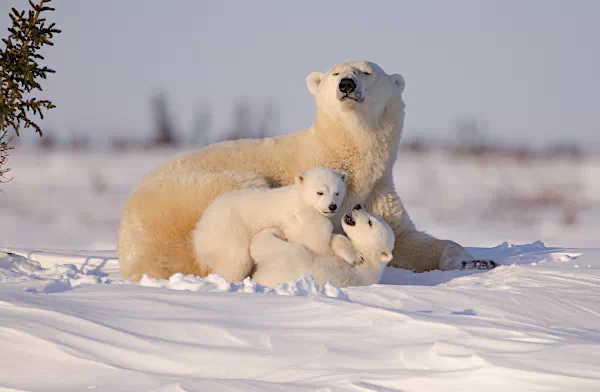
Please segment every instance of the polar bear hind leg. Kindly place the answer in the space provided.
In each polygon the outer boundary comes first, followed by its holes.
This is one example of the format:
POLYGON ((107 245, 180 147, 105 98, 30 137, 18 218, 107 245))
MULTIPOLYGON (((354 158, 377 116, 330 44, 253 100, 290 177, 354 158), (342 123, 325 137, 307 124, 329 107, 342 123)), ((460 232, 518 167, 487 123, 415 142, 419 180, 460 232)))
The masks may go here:
POLYGON ((254 263, 250 256, 249 247, 251 240, 251 234, 238 215, 226 206, 218 206, 222 208, 208 209, 199 221, 192 233, 192 240, 196 262, 209 268, 213 274, 217 274, 230 282, 239 282, 251 275, 254 263))
POLYGON ((118 251, 121 274, 125 279, 139 280, 144 273, 155 278, 165 279, 178 272, 205 276, 213 271, 196 262, 192 246, 191 233, 206 207, 219 195, 233 190, 247 188, 269 188, 267 180, 260 174, 249 172, 221 172, 217 173, 197 172, 187 172, 158 177, 143 183, 134 190, 127 204, 120 229, 118 251))

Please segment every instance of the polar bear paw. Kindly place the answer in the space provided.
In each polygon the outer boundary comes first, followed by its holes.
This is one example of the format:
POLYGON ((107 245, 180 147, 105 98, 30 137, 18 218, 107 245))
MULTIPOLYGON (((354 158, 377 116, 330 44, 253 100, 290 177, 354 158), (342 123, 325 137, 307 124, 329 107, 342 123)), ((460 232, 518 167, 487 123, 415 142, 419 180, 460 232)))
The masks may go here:
POLYGON ((346 236, 338 234, 333 234, 331 240, 331 249, 335 256, 336 256, 352 266, 358 265, 363 263, 364 259, 362 255, 358 252, 356 250, 350 241, 346 236))
POLYGON ((345 252, 347 253, 342 252, 341 254, 337 254, 337 256, 351 266, 356 266, 361 264, 364 262, 364 258, 358 253, 354 252, 345 252))
POLYGON ((450 241, 446 241, 446 245, 440 261, 440 270, 465 270, 472 269, 487 270, 495 268, 498 264, 492 260, 476 259, 461 246, 454 242, 450 241))
POLYGON ((461 264, 461 270, 473 269, 486 270, 492 269, 496 267, 497 263, 492 260, 473 260, 469 261, 462 261, 461 264))

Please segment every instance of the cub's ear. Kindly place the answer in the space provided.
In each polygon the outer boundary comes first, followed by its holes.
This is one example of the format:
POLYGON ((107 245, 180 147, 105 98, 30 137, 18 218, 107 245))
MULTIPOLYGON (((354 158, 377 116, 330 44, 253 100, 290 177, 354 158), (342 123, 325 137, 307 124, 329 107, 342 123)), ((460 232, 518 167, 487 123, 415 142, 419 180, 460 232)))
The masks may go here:
POLYGON ((310 93, 314 96, 315 96, 317 90, 323 78, 324 74, 321 72, 311 72, 313 73, 309 74, 306 80, 307 87, 310 93))
POLYGON ((381 259, 382 261, 387 263, 391 261, 393 257, 391 253, 392 252, 387 251, 383 251, 381 254, 381 259))
POLYGON ((403 92, 405 88, 405 81, 401 74, 394 74, 389 76, 394 86, 400 89, 400 92, 403 92))
POLYGON ((300 185, 303 184, 304 180, 304 173, 300 172, 298 172, 295 176, 294 181, 296 185, 300 185))
POLYGON ((343 171, 339 171, 338 173, 340 174, 341 178, 344 182, 344 183, 348 183, 349 176, 347 172, 343 171))

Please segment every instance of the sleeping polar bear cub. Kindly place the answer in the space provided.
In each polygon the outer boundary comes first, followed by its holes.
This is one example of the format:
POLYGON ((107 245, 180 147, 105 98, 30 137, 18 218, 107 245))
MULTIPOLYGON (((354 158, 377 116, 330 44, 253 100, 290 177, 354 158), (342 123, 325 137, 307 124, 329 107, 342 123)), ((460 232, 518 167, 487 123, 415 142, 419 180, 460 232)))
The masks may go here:
MULTIPOLYGON (((318 284, 323 285, 327 280, 340 287, 368 285, 378 283, 387 264, 392 258, 392 252, 395 242, 394 234, 390 226, 380 218, 367 212, 358 205, 342 219, 342 226, 351 244, 360 257, 362 261, 354 266, 338 256, 338 250, 332 248, 332 255, 319 255, 306 248, 297 237, 297 243, 287 242, 281 239, 282 234, 275 229, 267 229, 254 236, 249 252, 256 263, 257 268, 251 279, 263 285, 271 287, 299 278, 303 274, 309 274, 314 276, 318 284)), ((303 219, 301 225, 307 229, 303 231, 308 238, 311 234, 318 235, 323 235, 323 226, 322 221, 315 219, 303 219)))
MULTIPOLYGON (((254 235, 263 230, 276 227, 286 231, 285 225, 296 212, 307 208, 314 211, 325 223, 331 225, 330 220, 324 217, 333 217, 345 198, 347 174, 343 172, 337 172, 328 168, 311 168, 303 173, 296 173, 294 185, 278 188, 252 188, 232 191, 217 197, 205 210, 192 233, 192 241, 196 262, 209 267, 212 271, 230 282, 239 282, 251 274, 254 264, 249 253, 250 244, 254 235)), ((316 253, 327 252, 330 241, 322 242, 322 236, 313 243, 311 247, 316 253)), ((288 230, 292 236, 294 230, 288 230)))

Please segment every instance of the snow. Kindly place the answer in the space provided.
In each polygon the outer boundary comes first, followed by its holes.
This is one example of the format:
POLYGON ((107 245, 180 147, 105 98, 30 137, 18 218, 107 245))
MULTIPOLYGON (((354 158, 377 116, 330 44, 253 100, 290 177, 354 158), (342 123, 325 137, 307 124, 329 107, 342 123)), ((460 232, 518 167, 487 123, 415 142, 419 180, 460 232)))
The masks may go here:
POLYGON ((163 281, 146 278, 140 283, 125 282, 118 274, 118 262, 114 253, 32 251, 4 248, 0 254, 0 347, 0 387, 29 390, 159 390, 163 391, 310 390, 357 391, 361 390, 410 391, 437 390, 569 390, 592 391, 600 389, 600 249, 550 248, 539 242, 528 245, 470 249, 479 256, 497 259, 503 265, 491 271, 437 271, 421 274, 388 268, 380 285, 342 289, 331 286, 319 289, 308 276, 272 291, 248 280, 234 286, 213 275, 203 279, 179 274, 163 281))
POLYGON ((123 155, 100 152, 67 152, 41 153, 24 149, 11 156, 15 180, 2 188, 0 207, 0 390, 55 391, 82 390, 149 391, 484 391, 600 390, 600 244, 598 240, 600 179, 596 161, 535 163, 522 166, 509 162, 489 166, 441 155, 410 156, 400 160, 397 181, 414 219, 435 234, 477 247, 468 248, 477 257, 497 260, 501 265, 492 271, 436 271, 420 274, 388 267, 379 285, 339 289, 330 284, 319 288, 308 275, 272 290, 249 280, 232 285, 213 275, 204 278, 178 274, 165 281, 145 277, 140 283, 122 280, 114 248, 120 210, 132 186, 143 174, 171 156, 174 151, 152 151, 123 155), (549 189, 559 190, 562 200, 539 206, 528 203, 549 189), (574 205, 579 211, 575 224, 564 224, 561 215, 574 205), (451 169, 459 174, 445 177, 451 169))

